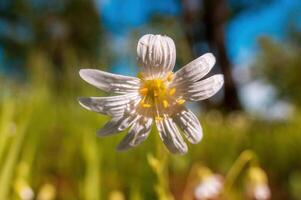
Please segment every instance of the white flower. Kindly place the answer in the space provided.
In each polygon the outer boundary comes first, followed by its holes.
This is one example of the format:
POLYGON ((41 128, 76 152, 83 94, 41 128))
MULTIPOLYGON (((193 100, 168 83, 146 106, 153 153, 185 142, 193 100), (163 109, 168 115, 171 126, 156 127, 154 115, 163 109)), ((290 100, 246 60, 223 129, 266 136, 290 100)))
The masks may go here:
POLYGON ((267 184, 259 184, 254 187, 254 189, 253 194, 255 199, 258 200, 266 200, 270 199, 271 195, 270 189, 269 188, 267 184))
POLYGON ((257 166, 253 167, 251 167, 248 172, 248 176, 247 193, 249 197, 255 200, 267 200, 271 198, 271 193, 270 189, 268 185, 268 179, 266 174, 264 170, 257 166))
POLYGON ((34 199, 34 193, 31 187, 27 186, 23 187, 19 192, 20 198, 23 200, 30 200, 34 199))
POLYGON ((258 184, 254 184, 248 185, 247 191, 247 195, 252 199, 257 200, 269 200, 271 197, 271 192, 269 186, 265 183, 256 183, 258 184))
POLYGON ((220 195, 223 189, 223 184, 222 177, 219 175, 211 175, 209 176, 204 178, 199 184, 196 188, 194 194, 196 199, 200 200, 215 199, 220 195))
POLYGON ((182 137, 177 126, 178 125, 189 142, 194 143, 198 143, 202 137, 202 129, 196 116, 188 109, 184 105, 186 101, 198 101, 206 99, 212 96, 219 91, 223 84, 223 75, 215 75, 200 81, 212 68, 215 63, 215 58, 210 52, 196 59, 183 67, 178 71, 174 73, 172 71, 174 67, 176 58, 176 51, 174 43, 172 39, 166 36, 148 34, 143 36, 139 41, 137 46, 138 62, 141 68, 138 78, 113 74, 94 69, 82 69, 79 73, 84 80, 94 86, 106 92, 120 94, 116 96, 104 97, 99 97, 79 98, 80 104, 86 109, 111 116, 112 118, 98 133, 99 136, 105 136, 120 132, 130 127, 129 132, 116 148, 119 150, 124 150, 136 146, 146 139, 150 132, 154 120, 160 136, 167 148, 173 153, 180 153, 182 154, 187 152, 187 146, 182 137))

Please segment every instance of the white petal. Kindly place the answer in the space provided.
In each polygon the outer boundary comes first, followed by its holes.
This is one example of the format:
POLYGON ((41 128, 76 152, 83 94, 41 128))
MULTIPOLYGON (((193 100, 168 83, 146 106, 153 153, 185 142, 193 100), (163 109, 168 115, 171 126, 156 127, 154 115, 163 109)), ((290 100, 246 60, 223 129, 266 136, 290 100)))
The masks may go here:
POLYGON ((127 109, 134 109, 135 106, 138 101, 140 101, 140 97, 138 93, 131 93, 129 94, 116 96, 102 97, 87 97, 89 98, 82 97, 78 99, 79 103, 85 108, 91 111, 92 111, 111 116, 121 116, 126 110, 127 109))
POLYGON ((172 39, 166 36, 147 34, 140 38, 138 42, 137 48, 138 62, 142 69, 142 74, 146 79, 151 78, 156 78, 165 76, 167 72, 172 71, 175 64, 176 56, 176 50, 175 45, 172 39))
POLYGON ((142 117, 139 119, 134 123, 129 131, 129 132, 119 144, 117 148, 117 150, 126 150, 130 148, 134 147, 138 145, 145 140, 148 136, 151 130, 152 120, 152 118, 148 118, 142 117))
POLYGON ((189 86, 185 89, 185 88, 180 89, 182 93, 183 96, 187 99, 191 101, 198 101, 210 98, 211 97, 219 91, 223 85, 224 81, 223 75, 217 74, 219 75, 215 75, 208 78, 194 83, 189 86))
POLYGON ((210 53, 207 53, 189 63, 176 72, 172 83, 172 86, 177 86, 190 84, 199 80, 209 73, 216 61, 214 55, 210 53))
POLYGON ((98 131, 97 134, 99 136, 105 136, 115 134, 125 130, 127 128, 131 126, 138 118, 138 116, 134 114, 125 114, 124 116, 117 118, 113 118, 103 126, 103 128, 98 131))
POLYGON ((104 91, 109 92, 120 94, 123 94, 131 92, 136 92, 139 88, 140 84, 140 80, 138 78, 120 75, 109 73, 94 69, 81 69, 79 73, 82 79, 84 80, 90 84, 104 91))
POLYGON ((190 142, 194 144, 199 142, 202 138, 203 135, 201 126, 198 119, 189 109, 183 108, 184 109, 174 115, 173 118, 176 124, 183 130, 184 134, 188 140, 190 142))
POLYGON ((162 140, 171 153, 175 153, 184 154, 186 153, 188 149, 186 144, 183 140, 182 136, 181 136, 179 131, 175 124, 172 120, 171 118, 165 118, 162 120, 156 120, 156 125, 160 136, 162 140))

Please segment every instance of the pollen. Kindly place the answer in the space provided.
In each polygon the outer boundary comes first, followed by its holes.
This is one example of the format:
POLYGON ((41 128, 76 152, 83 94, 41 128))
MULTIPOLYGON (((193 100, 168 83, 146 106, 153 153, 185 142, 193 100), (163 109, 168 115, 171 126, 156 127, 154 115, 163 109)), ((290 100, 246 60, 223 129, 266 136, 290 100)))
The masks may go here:
POLYGON ((176 96, 176 87, 169 87, 170 83, 173 79, 175 75, 171 72, 166 76, 161 78, 153 79, 141 79, 141 85, 139 91, 139 93, 142 99, 140 102, 140 105, 142 109, 152 108, 155 110, 150 112, 154 113, 153 114, 154 118, 158 118, 159 120, 160 116, 158 113, 160 113, 162 109, 164 111, 161 112, 173 112, 172 106, 181 105, 185 103, 185 100, 176 96))
POLYGON ((170 72, 167 77, 167 81, 171 82, 173 80, 174 76, 175 75, 171 72, 170 72))
POLYGON ((169 104, 167 100, 163 100, 162 104, 163 102, 163 107, 165 108, 169 107, 169 104))
POLYGON ((141 95, 150 99, 154 101, 157 100, 162 101, 164 97, 167 93, 167 87, 165 81, 161 79, 155 79, 151 80, 144 80, 142 86, 139 91, 141 95))
POLYGON ((148 91, 148 88, 144 87, 145 88, 141 88, 139 91, 142 96, 146 96, 148 91))
POLYGON ((158 116, 156 116, 155 119, 157 121, 162 121, 164 119, 162 117, 158 116))
POLYGON ((143 103, 141 104, 143 108, 150 108, 151 106, 152 105, 147 103, 143 103))
POLYGON ((169 95, 172 96, 175 94, 176 90, 176 88, 172 88, 169 92, 169 95))
POLYGON ((185 101, 184 99, 178 99, 176 100, 177 104, 182 105, 186 102, 185 101))

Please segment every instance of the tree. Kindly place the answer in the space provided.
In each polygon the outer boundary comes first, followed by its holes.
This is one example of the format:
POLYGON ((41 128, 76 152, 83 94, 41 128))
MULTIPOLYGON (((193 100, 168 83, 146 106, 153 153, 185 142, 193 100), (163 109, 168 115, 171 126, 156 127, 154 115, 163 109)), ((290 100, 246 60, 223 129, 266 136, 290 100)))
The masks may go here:
POLYGON ((224 89, 224 96, 221 105, 224 109, 229 111, 241 109, 241 105, 238 96, 237 87, 232 76, 231 65, 230 61, 227 55, 225 44, 225 37, 224 26, 228 16, 228 6, 226 0, 206 0, 202 1, 202 5, 199 5, 200 9, 193 8, 187 9, 189 6, 189 1, 185 0, 183 1, 184 11, 184 18, 186 26, 186 34, 189 42, 192 47, 198 45, 203 44, 205 47, 204 43, 208 44, 208 49, 216 54, 217 58, 218 65, 220 66, 221 71, 224 75, 225 80, 224 89))
POLYGON ((8 61, 17 60, 21 62, 20 66, 25 66, 26 60, 30 53, 35 50, 44 52, 49 58, 52 63, 60 72, 63 71, 65 61, 64 54, 72 52, 74 57, 92 59, 98 57, 100 44, 101 32, 102 34, 100 19, 98 11, 92 0, 61 0, 43 1, 35 0, 29 1, 16 0, 12 1, 6 1, 0 9, 0 19, 5 25, 5 29, 0 29, 0 47, 2 47, 8 61))
POLYGON ((286 42, 278 43, 269 38, 264 37, 259 40, 261 51, 259 55, 255 64, 255 68, 257 69, 257 77, 263 79, 273 86, 276 90, 279 98, 293 103, 296 105, 301 106, 301 81, 300 77, 301 71, 301 33, 295 32, 286 42))

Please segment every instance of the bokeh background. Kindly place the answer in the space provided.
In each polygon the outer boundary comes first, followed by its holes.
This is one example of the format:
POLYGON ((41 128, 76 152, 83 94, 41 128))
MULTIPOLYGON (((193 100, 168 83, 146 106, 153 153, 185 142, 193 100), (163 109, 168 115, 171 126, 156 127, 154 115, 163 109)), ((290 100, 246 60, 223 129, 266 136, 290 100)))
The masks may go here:
POLYGON ((301 200, 301 194, 301 1, 295 0, 107 0, 0 0, 0 199, 45 200, 58 199, 67 200, 80 199, 91 200, 106 199, 110 200, 171 199, 207 199, 195 195, 195 191, 210 174, 219 174, 224 189, 213 189, 220 193, 210 199, 258 199, 301 200), (223 73, 225 77, 225 87, 214 98, 191 106, 197 112, 204 130, 204 138, 200 144, 189 146, 189 153, 183 156, 169 154, 154 129, 149 138, 140 146, 126 152, 116 152, 115 148, 125 133, 110 137, 98 138, 95 133, 109 118, 82 109, 77 102, 77 96, 102 96, 106 94, 90 86, 79 78, 78 72, 79 68, 95 68, 125 75, 136 75, 139 69, 136 63, 136 47, 138 39, 148 33, 167 35, 174 39, 177 50, 177 69, 206 52, 212 52, 217 58, 217 64, 212 73, 223 73), (252 188, 252 184, 266 184, 272 194, 258 198, 252 188), (261 168, 260 173, 249 173, 252 167, 261 168))

